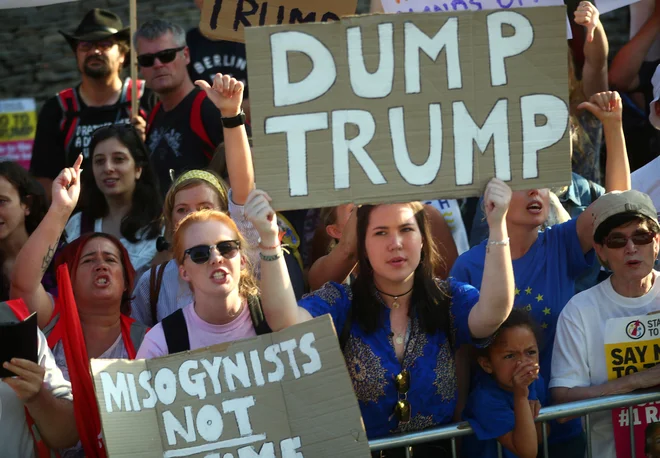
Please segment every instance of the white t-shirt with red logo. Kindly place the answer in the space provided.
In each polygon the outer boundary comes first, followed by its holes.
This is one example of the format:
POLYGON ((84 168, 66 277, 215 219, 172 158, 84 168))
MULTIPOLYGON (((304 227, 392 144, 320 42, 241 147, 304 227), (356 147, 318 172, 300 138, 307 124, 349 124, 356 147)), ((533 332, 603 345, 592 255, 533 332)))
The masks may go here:
MULTIPOLYGON (((565 307, 560 315, 557 326, 552 359, 550 388, 561 387, 571 388, 576 387, 584 387, 600 385, 608 381, 604 336, 606 324, 609 319, 643 315, 660 310, 660 282, 658 278, 659 272, 653 271, 655 278, 652 288, 643 296, 635 298, 621 296, 614 289, 609 278, 597 285, 574 296, 565 307)), ((616 458, 611 411, 607 411, 591 414, 591 438, 594 457, 605 458, 616 458)))

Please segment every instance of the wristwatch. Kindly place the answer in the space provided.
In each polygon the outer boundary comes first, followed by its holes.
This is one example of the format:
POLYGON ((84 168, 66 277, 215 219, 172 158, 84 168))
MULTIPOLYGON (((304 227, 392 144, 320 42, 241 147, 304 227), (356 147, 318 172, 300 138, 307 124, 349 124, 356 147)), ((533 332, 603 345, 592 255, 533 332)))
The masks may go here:
POLYGON ((242 109, 239 114, 235 116, 231 117, 221 117, 221 121, 224 128, 234 128, 245 124, 246 116, 242 109))

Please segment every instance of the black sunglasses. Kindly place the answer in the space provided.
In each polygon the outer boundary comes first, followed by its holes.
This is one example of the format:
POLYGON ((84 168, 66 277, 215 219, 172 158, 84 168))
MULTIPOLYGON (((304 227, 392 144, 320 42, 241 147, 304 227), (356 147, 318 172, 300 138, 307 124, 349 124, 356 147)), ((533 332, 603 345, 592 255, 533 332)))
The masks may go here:
POLYGON ((653 240, 656 234, 650 231, 648 232, 640 232, 636 233, 629 237, 621 235, 615 235, 607 237, 604 242, 607 247, 611 249, 616 249, 626 247, 628 240, 632 240, 634 245, 639 246, 650 244, 653 240))
POLYGON ((177 53, 186 48, 184 47, 173 48, 162 50, 158 52, 150 54, 146 54, 138 55, 137 58, 138 64, 142 67, 151 67, 155 64, 155 59, 158 58, 160 62, 164 64, 172 62, 175 58, 177 53))
POLYGON ((411 407, 410 403, 407 399, 407 394, 410 388, 410 374, 408 370, 404 370, 394 378, 396 389, 400 397, 395 406, 394 414, 400 423, 406 423, 410 421, 411 417, 411 407))
POLYGON ((205 264, 210 258, 211 250, 215 247, 218 251, 220 255, 227 259, 232 259, 238 254, 240 247, 240 242, 236 240, 229 240, 225 241, 221 241, 214 245, 198 245, 190 248, 184 251, 184 260, 186 255, 189 255, 192 261, 197 264, 205 264))

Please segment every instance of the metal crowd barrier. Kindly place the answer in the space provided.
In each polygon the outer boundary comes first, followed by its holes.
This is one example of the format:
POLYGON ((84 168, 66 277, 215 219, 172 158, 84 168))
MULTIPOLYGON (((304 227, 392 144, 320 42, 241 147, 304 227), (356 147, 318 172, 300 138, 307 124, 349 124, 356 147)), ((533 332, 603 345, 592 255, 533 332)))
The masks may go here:
MULTIPOLYGON (((585 417, 585 422, 587 449, 587 458, 592 458, 592 453, 590 423, 590 414, 596 412, 622 407, 628 407, 628 418, 633 418, 633 407, 638 404, 660 401, 660 391, 655 390, 630 394, 603 397, 569 403, 542 408, 536 422, 542 422, 544 458, 549 458, 547 439, 547 430, 546 423, 551 420, 568 417, 585 417)), ((441 427, 403 435, 399 435, 369 441, 371 452, 376 451, 402 447, 406 447, 406 457, 410 458, 410 446, 427 442, 451 439, 452 458, 457 458, 456 438, 473 434, 472 429, 466 421, 441 427)), ((642 458, 635 455, 634 421, 630 421, 631 451, 631 458, 642 458)), ((498 443, 498 457, 502 458, 502 449, 498 443)))

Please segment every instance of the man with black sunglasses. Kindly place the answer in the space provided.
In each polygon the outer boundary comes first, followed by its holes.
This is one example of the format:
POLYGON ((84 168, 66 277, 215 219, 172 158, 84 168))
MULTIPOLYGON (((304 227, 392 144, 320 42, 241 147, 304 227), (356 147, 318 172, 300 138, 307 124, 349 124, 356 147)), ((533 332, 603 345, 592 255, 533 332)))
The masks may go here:
MULTIPOLYGON (((654 262, 660 249, 660 228, 656 210, 649 196, 638 191, 630 190, 621 192, 610 192, 600 197, 592 206, 594 222, 594 247, 601 264, 613 272, 607 280, 573 297, 564 308, 558 321, 553 354, 550 387, 553 400, 559 403, 569 402, 628 392, 660 385, 660 366, 624 375, 609 381, 608 361, 614 357, 605 351, 607 321, 641 316, 660 311, 660 272, 653 270, 654 262)), ((605 458, 616 458, 616 452, 611 412, 607 411, 591 415, 591 438, 594 456, 605 458)), ((658 363, 649 350, 646 363, 658 363)), ((636 326, 633 334, 643 337, 636 326)))
POLYGON ((131 114, 131 79, 120 79, 121 70, 129 64, 130 31, 116 14, 102 9, 93 9, 86 14, 76 30, 70 33, 60 31, 74 52, 82 81, 77 87, 65 89, 46 101, 39 115, 30 168, 31 173, 40 181, 50 196, 52 181, 63 168, 71 166, 81 152, 86 159, 89 155, 89 146, 93 132, 100 127, 118 123, 132 123, 144 135, 147 117, 155 101, 152 92, 145 89, 145 81, 138 81, 139 113, 131 114))
POLYGON ((141 73, 145 77, 148 86, 158 95, 159 101, 153 110, 147 122, 147 137, 146 142, 151 151, 151 156, 160 184, 160 188, 164 195, 171 185, 173 178, 187 170, 207 168, 214 154, 217 146, 223 141, 223 122, 226 127, 236 127, 243 124, 245 117, 243 113, 232 113, 230 118, 225 118, 207 97, 205 92, 194 86, 186 68, 190 61, 189 49, 186 44, 185 32, 180 26, 163 20, 156 19, 144 23, 135 34, 134 44, 138 54, 137 58, 141 73), (229 120, 231 125, 225 124, 229 120))

